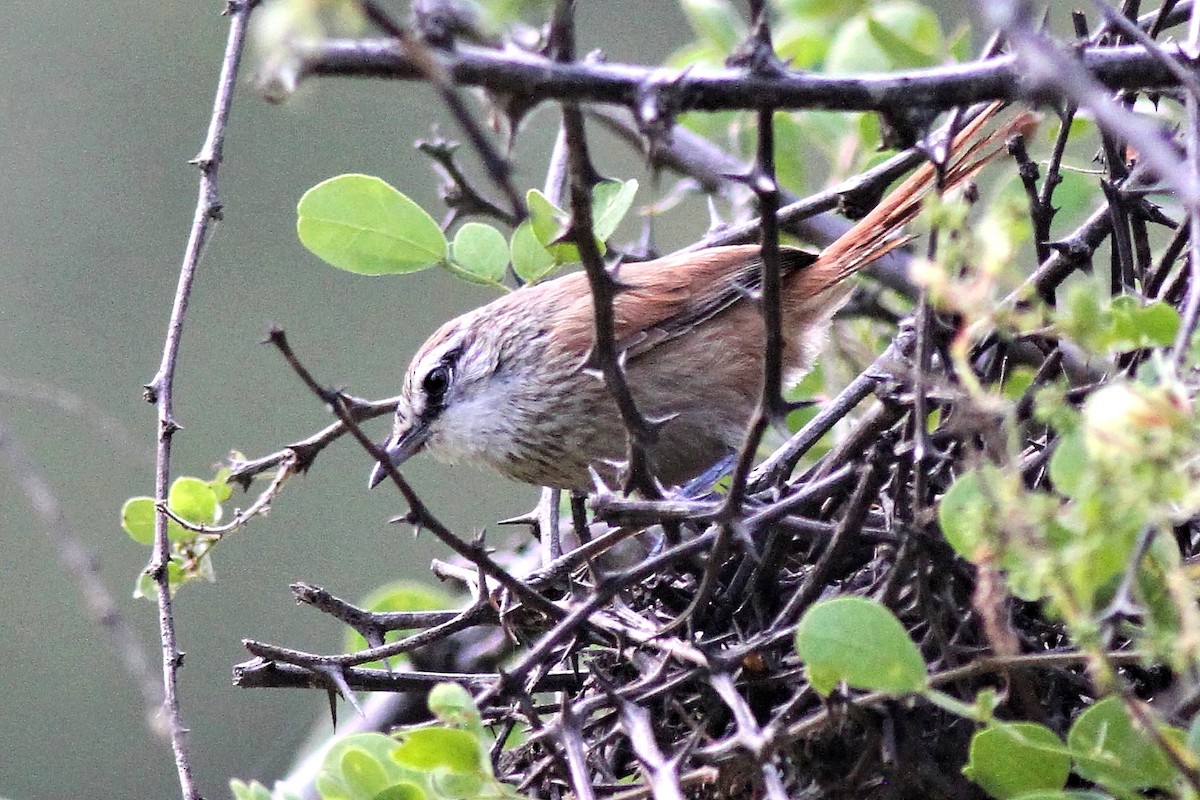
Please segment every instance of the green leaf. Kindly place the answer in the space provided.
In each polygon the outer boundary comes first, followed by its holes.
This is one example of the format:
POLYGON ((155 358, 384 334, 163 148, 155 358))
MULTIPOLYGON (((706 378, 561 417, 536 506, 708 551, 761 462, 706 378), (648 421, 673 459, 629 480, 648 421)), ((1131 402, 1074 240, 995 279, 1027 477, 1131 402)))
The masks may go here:
POLYGON ((933 11, 911 0, 892 0, 892 2, 873 4, 841 26, 833 37, 826 60, 826 70, 831 73, 864 72, 879 72, 893 69, 934 65, 944 45, 940 24, 933 11))
POLYGON ((436 718, 444 724, 466 729, 477 734, 482 731, 482 726, 480 713, 470 693, 461 685, 449 682, 438 684, 430 691, 427 702, 429 708, 436 718))
POLYGON ((533 230, 531 220, 525 220, 514 230, 510 243, 510 254, 514 270, 518 276, 528 283, 535 283, 553 272, 558 265, 554 257, 538 240, 533 230))
POLYGON ((1069 497, 1073 497, 1078 495, 1088 474, 1089 460, 1083 435, 1077 431, 1061 437, 1049 461, 1049 476, 1056 490, 1069 497))
POLYGON ((373 796, 370 800, 424 800, 427 796, 421 787, 414 783, 405 781, 391 785, 373 796))
POLYGON ((631 207, 639 185, 635 179, 625 181, 603 181, 594 186, 592 204, 593 228, 596 238, 601 241, 607 241, 613 234, 631 207))
POLYGON ((134 541, 144 545, 152 545, 154 540, 154 526, 155 508, 154 499, 150 497, 133 497, 126 501, 122 508, 121 521, 122 527, 134 541))
POLYGON ((439 795, 448 798, 480 798, 495 796, 481 792, 488 777, 479 772, 467 773, 440 771, 433 775, 431 783, 439 795))
POLYGON ((377 794, 384 792, 392 785, 406 781, 420 780, 420 776, 402 768, 392 760, 391 755, 398 745, 394 738, 380 733, 361 733, 350 735, 335 742, 324 756, 316 780, 319 794, 326 800, 369 800, 377 794), (351 788, 343 768, 345 763, 356 782, 356 788, 351 788), (344 756, 352 750, 356 753, 347 761, 344 756), (384 777, 380 784, 377 770, 382 770, 384 777))
MULTIPOLYGON (((829 46, 829 40, 827 31, 808 20, 785 21, 773 30, 773 39, 777 55, 793 69, 811 69, 817 66, 826 56, 829 46)), ((780 154, 785 151, 779 148, 780 154)))
POLYGON ((389 779, 384 767, 375 756, 362 747, 347 747, 341 756, 340 763, 341 777, 347 788, 359 796, 372 797, 388 787, 389 779))
POLYGON ((373 275, 414 272, 445 261, 448 246, 444 235, 435 221, 420 206, 378 177, 354 174, 347 174, 328 179, 309 189, 299 201, 297 229, 301 242, 312 252, 335 267, 358 274, 373 275))
POLYGON ((170 510, 179 517, 193 524, 202 525, 212 524, 216 516, 217 502, 215 493, 208 482, 192 477, 185 476, 175 480, 169 490, 167 499, 170 510))
POLYGON ((867 29, 872 38, 887 55, 893 68, 916 68, 930 66, 936 61, 932 52, 921 50, 897 31, 880 21, 872 15, 868 15, 866 21, 867 29))
POLYGON ((476 222, 465 223, 457 232, 451 250, 451 257, 454 263, 464 271, 486 284, 498 283, 503 279, 509 260, 508 244, 502 233, 492 226, 476 222))
POLYGON ((474 735, 465 731, 441 727, 427 727, 404 732, 401 736, 402 740, 392 756, 399 764, 410 769, 427 772, 437 768, 459 773, 480 773, 482 769, 480 740, 474 735))
POLYGON ((841 682, 860 689, 877 690, 899 695, 921 691, 926 685, 926 666, 919 651, 901 624, 891 612, 879 603, 860 597, 848 596, 816 603, 801 617, 796 634, 796 650, 805 664, 813 689, 826 696, 841 682))
MULTIPOLYGON (((187 574, 176 557, 172 557, 167 563, 168 588, 172 598, 187 578, 187 574)), ((156 598, 156 585, 152 577, 144 572, 139 574, 135 584, 135 588, 132 596, 136 599, 146 598, 152 600, 156 598)))
MULTIPOLYGON (((1075 759, 1075 771, 1083 777, 1113 790, 1159 788, 1168 790, 1173 786, 1176 773, 1173 766, 1148 733, 1135 726, 1122 700, 1116 697, 1109 697, 1095 703, 1077 718, 1068 733, 1068 745, 1075 759)), ((1163 736, 1177 737, 1182 742, 1185 736, 1180 729, 1163 726, 1163 736)))
POLYGON ((938 520, 946 540, 956 552, 965 559, 973 561, 979 558, 979 548, 986 543, 986 521, 991 512, 991 504, 982 492, 979 471, 972 470, 959 476, 943 495, 938 510, 938 520))
POLYGON ((1044 790, 1025 793, 1013 798, 1013 800, 1113 800, 1111 795, 1100 791, 1076 789, 1072 790, 1044 790))
POLYGON ((784 186, 799 192, 804 185, 804 178, 810 156, 804 135, 793 114, 778 111, 774 116, 776 148, 776 178, 784 186))
POLYGON ((976 733, 972 739, 968 764, 963 769, 963 774, 994 797, 1005 800, 1033 791, 1059 790, 1064 787, 1070 771, 1070 756, 1058 735, 1045 726, 1026 721, 996 725, 976 733))
POLYGON ((1181 323, 1180 315, 1174 308, 1162 301, 1155 301, 1140 309, 1137 315, 1137 323, 1138 329, 1148 344, 1152 346, 1169 346, 1173 344, 1181 323))
POLYGON ((726 54, 731 53, 739 45, 746 34, 746 23, 728 0, 681 0, 680 5, 692 29, 699 38, 726 54))
POLYGON ((558 241, 566 232, 569 224, 569 214, 549 201, 543 193, 536 189, 530 189, 526 196, 530 224, 538 242, 550 252, 557 264, 579 261, 578 251, 574 244, 562 243, 558 241))
POLYGON ((775 0, 775 4, 778 8, 778 15, 782 21, 792 17, 806 18, 809 22, 827 18, 846 19, 861 10, 868 0, 775 0))
POLYGON ((249 784, 237 779, 231 779, 229 784, 231 792, 236 800, 272 800, 270 791, 264 785, 257 781, 253 781, 249 784))
POLYGON ((227 501, 232 495, 233 487, 228 481, 229 476, 233 473, 229 467, 221 467, 217 472, 213 480, 209 482, 209 486, 212 490, 218 504, 227 501))

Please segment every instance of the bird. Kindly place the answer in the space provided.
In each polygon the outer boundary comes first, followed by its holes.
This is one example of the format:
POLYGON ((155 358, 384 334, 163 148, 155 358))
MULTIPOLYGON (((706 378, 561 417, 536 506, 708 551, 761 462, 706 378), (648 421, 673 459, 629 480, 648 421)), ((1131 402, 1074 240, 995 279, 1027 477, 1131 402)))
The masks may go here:
MULTIPOLYGON (((444 324, 421 345, 406 371, 390 436, 380 447, 395 467, 423 451, 444 462, 482 465, 523 483, 584 493, 595 488, 597 479, 614 479, 627 452, 627 431, 610 389, 589 363, 594 337, 593 301, 586 273, 576 272, 521 288, 444 324)), ((613 302, 614 338, 637 409, 645 419, 662 421, 648 453, 653 474, 663 486, 680 486, 734 453, 758 404, 762 387, 765 329, 753 296, 760 284, 762 259, 760 245, 729 245, 675 254, 650 261, 620 265, 615 276, 621 287, 613 302)), ((780 246, 783 378, 791 386, 810 371, 829 334, 832 318, 851 293, 850 275, 911 239, 900 230, 915 217, 938 180, 934 167, 926 162, 843 235, 819 253, 780 246)), ((953 141, 941 182, 947 190, 970 179, 982 165, 1002 152, 1008 136, 1029 126, 1028 111, 987 136, 981 130, 998 107, 994 105, 971 121, 953 141)), ((373 487, 388 475, 383 463, 376 463, 368 482, 373 487)))

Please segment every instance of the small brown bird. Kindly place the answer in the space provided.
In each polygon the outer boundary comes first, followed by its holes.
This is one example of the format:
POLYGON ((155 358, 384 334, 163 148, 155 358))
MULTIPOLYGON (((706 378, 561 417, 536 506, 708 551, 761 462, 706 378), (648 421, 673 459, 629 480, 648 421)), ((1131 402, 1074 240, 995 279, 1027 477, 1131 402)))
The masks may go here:
MULTIPOLYGON (((611 479, 614 463, 626 456, 626 430, 609 389, 598 375, 584 366, 594 339, 593 304, 586 274, 578 272, 520 289, 446 323, 422 345, 407 370, 392 435, 382 447, 396 466, 422 450, 445 462, 487 465, 516 481, 585 492, 594 486, 588 467, 611 479)), ((666 485, 677 485, 701 473, 737 447, 759 399, 763 373, 764 327, 759 311, 745 296, 760 284, 761 249, 756 245, 718 247, 620 266, 618 279, 630 288, 615 297, 615 342, 626 361, 628 383, 640 413, 651 419, 667 419, 650 454, 655 475, 666 485)), ((931 165, 919 168, 855 226, 819 254, 781 247, 785 379, 793 384, 809 371, 827 338, 832 317, 853 288, 844 279, 908 240, 899 230, 916 215, 936 180, 931 165)), ((979 135, 990 113, 983 113, 956 138, 944 181, 947 189, 961 183, 1002 150, 1007 134, 1030 122, 1015 120, 989 136, 979 135)), ((387 473, 377 464, 369 481, 375 486, 387 473)))

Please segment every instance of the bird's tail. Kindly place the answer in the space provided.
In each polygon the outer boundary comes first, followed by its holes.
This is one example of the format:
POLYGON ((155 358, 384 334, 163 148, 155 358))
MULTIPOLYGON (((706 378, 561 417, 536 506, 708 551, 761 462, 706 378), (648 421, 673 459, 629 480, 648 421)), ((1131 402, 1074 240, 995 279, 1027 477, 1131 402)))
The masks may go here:
MULTIPOLYGON (((833 243, 822 251, 816 261, 799 274, 796 288, 803 296, 814 297, 835 286, 858 270, 911 240, 912 236, 903 233, 902 228, 917 216, 926 197, 938 187, 937 174, 933 164, 925 163, 884 198, 876 207, 833 243)), ((950 190, 969 180, 986 164, 1005 150, 1007 141, 1014 133, 1030 133, 1040 119, 1032 112, 1022 111, 995 128, 987 131, 989 124, 1002 108, 1001 103, 991 105, 977 116, 955 137, 944 173, 943 190, 950 190)))

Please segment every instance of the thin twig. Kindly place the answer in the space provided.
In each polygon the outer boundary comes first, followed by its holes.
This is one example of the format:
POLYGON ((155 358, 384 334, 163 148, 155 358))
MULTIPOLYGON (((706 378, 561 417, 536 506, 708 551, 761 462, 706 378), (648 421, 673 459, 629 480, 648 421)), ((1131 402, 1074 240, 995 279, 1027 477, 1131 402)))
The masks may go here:
MULTIPOLYGON (((216 221, 221 218, 222 205, 219 198, 217 179, 223 153, 225 134, 250 18, 258 0, 227 0, 226 13, 230 18, 229 30, 206 140, 193 162, 200 171, 198 199, 181 267, 159 368, 145 387, 145 398, 157 406, 157 438, 154 497, 157 504, 165 504, 170 476, 171 442, 179 426, 173 413, 173 383, 182 332, 198 266, 216 221)), ((155 517, 155 536, 153 554, 147 570, 155 585, 159 615, 164 693, 163 704, 183 800, 199 800, 200 792, 194 782, 187 738, 188 730, 183 720, 178 683, 178 672, 182 664, 182 656, 177 641, 167 565, 170 557, 167 518, 160 505, 155 517)))

